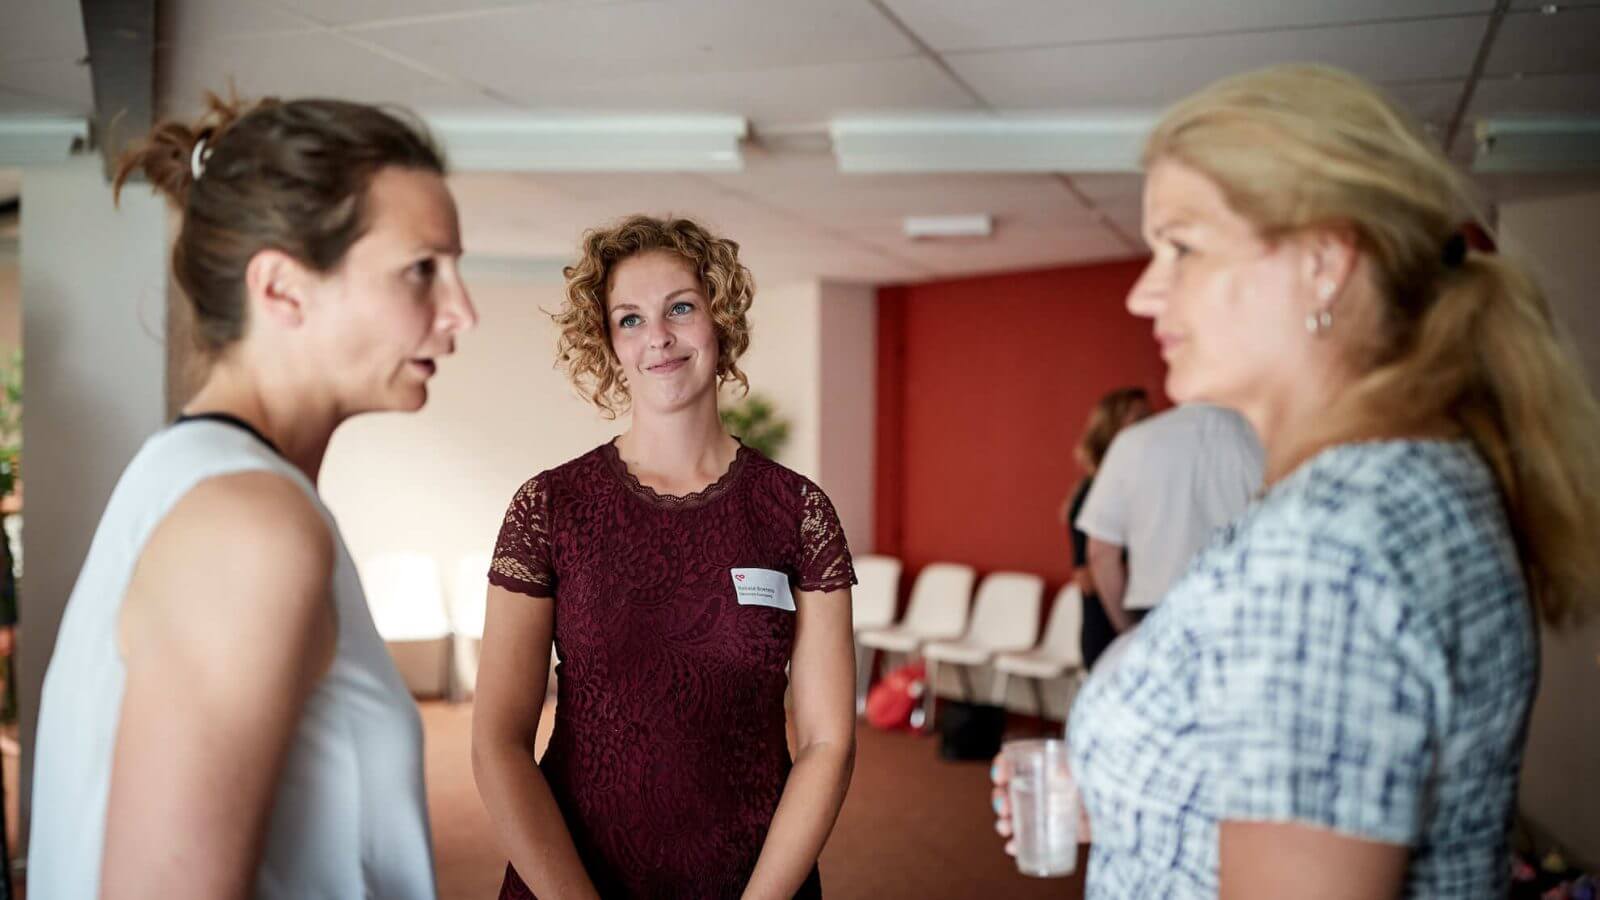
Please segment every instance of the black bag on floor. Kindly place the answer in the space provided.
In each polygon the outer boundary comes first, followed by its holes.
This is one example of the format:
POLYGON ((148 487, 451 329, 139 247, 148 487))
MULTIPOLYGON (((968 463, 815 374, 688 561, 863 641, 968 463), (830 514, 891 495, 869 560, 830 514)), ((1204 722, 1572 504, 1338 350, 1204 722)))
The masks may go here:
POLYGON ((938 710, 941 758, 949 760, 990 760, 999 752, 1005 729, 1007 712, 1003 707, 959 701, 942 701, 938 710))

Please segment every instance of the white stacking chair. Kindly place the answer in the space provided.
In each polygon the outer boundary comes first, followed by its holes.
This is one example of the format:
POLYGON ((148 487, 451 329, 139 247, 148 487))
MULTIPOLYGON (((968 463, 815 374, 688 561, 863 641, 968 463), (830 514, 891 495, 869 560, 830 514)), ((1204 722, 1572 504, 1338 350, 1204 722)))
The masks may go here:
POLYGON ((854 631, 859 632, 885 628, 893 624, 902 567, 901 561, 892 557, 877 555, 865 555, 853 561, 858 583, 852 590, 852 614, 854 631))
POLYGON ((1032 688, 1037 713, 1042 720, 1047 715, 1041 682, 1070 676, 1073 692, 1085 677, 1081 645, 1084 598, 1076 584, 1068 583, 1058 593, 1041 643, 1036 649, 998 655, 994 662, 996 673, 995 696, 997 704, 1004 705, 1008 696, 1009 678, 1013 676, 1027 679, 1032 688))
POLYGON ((458 560, 452 584, 450 602, 451 622, 454 635, 454 683, 457 697, 471 697, 474 693, 484 628, 490 558, 489 554, 473 554, 458 560))
POLYGON ((1028 649, 1038 641, 1044 586, 1043 579, 1037 575, 1011 572, 997 572, 986 577, 977 589, 971 626, 960 640, 931 642, 924 647, 923 654, 928 664, 928 689, 924 698, 926 726, 932 728, 935 717, 938 665, 945 664, 955 666, 965 699, 970 701, 977 698, 970 681, 969 668, 987 665, 1000 653, 1028 649))
MULTIPOLYGON (((896 558, 878 555, 865 555, 855 560, 854 566, 858 582, 852 592, 852 620, 855 633, 885 628, 893 625, 903 564, 896 558)), ((858 672, 857 701, 857 713, 864 711, 866 686, 870 683, 870 671, 864 659, 864 650, 858 642, 856 648, 856 660, 858 672)))
POLYGON ((438 565, 430 555, 412 551, 394 551, 375 554, 358 567, 364 590, 378 633, 387 645, 399 671, 412 694, 423 697, 441 697, 449 694, 451 642, 452 630, 438 565))
MULTIPOLYGON (((455 659, 454 668, 456 696, 463 697, 474 695, 481 652, 487 609, 488 575, 492 558, 487 554, 474 554, 461 559, 458 563, 452 590, 451 615, 455 634, 454 647, 455 659)), ((558 660, 552 647, 547 693, 555 694, 555 673, 558 660)))
MULTIPOLYGON (((896 653, 908 656, 917 654, 925 643, 959 637, 965 631, 972 600, 972 588, 977 575, 971 566, 951 563, 934 563, 922 568, 913 586, 907 611, 900 623, 887 627, 862 631, 857 634, 857 642, 867 653, 866 663, 861 670, 863 679, 869 674, 879 653, 896 653)), ((914 716, 916 725, 922 723, 920 710, 914 716)))

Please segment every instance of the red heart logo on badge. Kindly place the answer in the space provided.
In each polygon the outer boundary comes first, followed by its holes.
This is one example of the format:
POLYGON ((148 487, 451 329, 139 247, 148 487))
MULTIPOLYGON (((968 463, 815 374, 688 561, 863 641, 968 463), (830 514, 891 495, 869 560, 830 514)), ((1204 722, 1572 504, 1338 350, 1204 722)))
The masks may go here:
POLYGON ((746 579, 744 574, 737 574, 734 576, 737 581, 741 582, 746 579))

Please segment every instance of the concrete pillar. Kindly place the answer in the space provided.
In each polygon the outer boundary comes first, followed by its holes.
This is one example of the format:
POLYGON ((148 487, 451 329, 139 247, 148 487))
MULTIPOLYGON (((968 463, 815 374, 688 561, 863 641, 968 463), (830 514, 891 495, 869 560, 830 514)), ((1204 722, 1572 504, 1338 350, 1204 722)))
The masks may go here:
POLYGON ((167 207, 142 184, 125 191, 118 210, 96 159, 86 158, 59 165, 28 168, 23 173, 20 247, 25 389, 23 472, 26 491, 22 540, 27 563, 20 594, 17 672, 22 755, 20 806, 25 846, 31 807, 32 750, 42 681, 63 611, 101 514, 119 475, 144 440, 163 423, 166 358, 163 338, 167 311, 167 207))

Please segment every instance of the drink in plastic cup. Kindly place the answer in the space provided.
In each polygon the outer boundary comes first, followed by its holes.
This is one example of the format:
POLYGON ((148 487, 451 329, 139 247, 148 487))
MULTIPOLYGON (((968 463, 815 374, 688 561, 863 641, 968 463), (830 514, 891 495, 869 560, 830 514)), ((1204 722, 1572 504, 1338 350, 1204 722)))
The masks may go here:
POLYGON ((1055 877, 1069 875, 1075 871, 1078 851, 1079 795, 1068 768, 1067 744, 1063 739, 1008 742, 1002 750, 1010 769, 1009 794, 1018 869, 1022 874, 1037 877, 1055 877))

